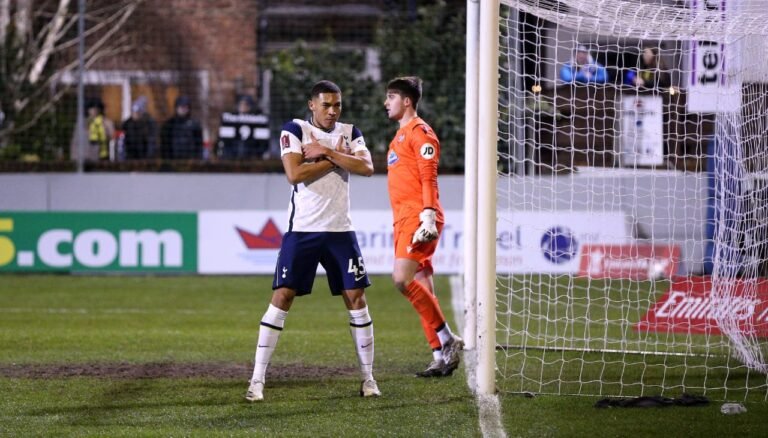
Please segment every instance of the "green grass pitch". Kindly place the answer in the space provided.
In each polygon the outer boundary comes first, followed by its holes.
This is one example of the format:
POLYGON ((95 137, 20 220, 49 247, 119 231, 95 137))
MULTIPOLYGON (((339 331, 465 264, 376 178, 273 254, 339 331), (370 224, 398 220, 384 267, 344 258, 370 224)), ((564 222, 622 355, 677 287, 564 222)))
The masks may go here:
POLYGON ((531 275, 514 277, 499 283, 497 340, 499 344, 535 347, 529 349, 511 348, 497 352, 498 379, 497 386, 502 392, 503 424, 509 436, 617 436, 768 436, 768 402, 766 398, 768 380, 764 374, 748 371, 724 352, 722 337, 671 333, 639 332, 633 328, 651 304, 667 290, 669 281, 592 280, 562 276, 531 275), (660 395, 675 398, 684 392, 708 396, 710 405, 697 407, 633 408, 596 409, 592 407, 597 400, 606 396, 660 395), (719 410, 723 399, 744 402, 749 412, 736 416, 725 416, 719 410), (700 354, 699 356, 661 355, 609 352, 626 350, 700 354), (531 399, 518 394, 527 392, 538 394, 603 394, 599 396, 538 395, 531 399), (747 386, 753 389, 748 393, 744 390, 747 386))
MULTIPOLYGON (((259 322, 271 295, 269 277, 125 277, 13 276, 0 276, 0 413, 0 436, 74 435, 83 436, 231 436, 476 436, 479 432, 476 408, 461 371, 449 379, 423 380, 412 376, 432 359, 411 305, 396 293, 388 277, 377 277, 367 293, 376 335, 375 375, 384 396, 377 399, 362 399, 358 394, 360 381, 345 308, 340 297, 331 297, 323 277, 318 278, 313 295, 296 299, 275 353, 263 403, 252 404, 243 400, 251 370, 259 322), (87 376, 62 376, 62 370, 89 371, 87 376)), ((447 292, 447 280, 437 283, 447 292)))
MULTIPOLYGON (((270 367, 264 403, 249 404, 243 398, 250 375, 258 325, 271 293, 269 277, 108 277, 0 275, 0 436, 481 436, 477 407, 466 383, 463 365, 451 379, 422 380, 411 376, 431 359, 417 319, 409 303, 395 292, 387 276, 375 277, 367 294, 376 332, 376 377, 384 396, 378 399, 360 399, 356 360, 348 329, 348 316, 340 298, 330 297, 323 277, 319 277, 313 295, 296 300, 270 367)), ((541 395, 531 399, 509 393, 502 393, 503 425, 508 436, 765 436, 768 432, 768 402, 747 400, 748 413, 730 417, 719 414, 719 402, 702 408, 624 409, 599 410, 592 407, 597 398, 541 395)), ((436 281, 444 311, 451 317, 448 281, 442 276, 436 281)))
POLYGON ((635 327, 645 313, 670 287, 669 281, 593 280, 563 276, 515 276, 501 290, 497 304, 498 320, 497 344, 512 346, 497 358, 500 374, 507 377, 499 382, 504 391, 612 396, 679 395, 684 392, 694 392, 716 400, 742 400, 765 401, 768 394, 768 379, 765 374, 747 368, 731 357, 727 348, 728 340, 722 335, 705 335, 674 332, 638 331, 635 327))

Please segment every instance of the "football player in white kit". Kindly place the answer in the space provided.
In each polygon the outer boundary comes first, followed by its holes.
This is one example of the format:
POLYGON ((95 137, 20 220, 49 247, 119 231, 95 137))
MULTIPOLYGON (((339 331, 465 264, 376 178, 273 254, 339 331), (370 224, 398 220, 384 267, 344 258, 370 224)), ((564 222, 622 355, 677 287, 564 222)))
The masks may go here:
POLYGON ((308 104, 312 119, 307 121, 296 119, 284 124, 280 139, 282 161, 287 178, 292 186, 289 207, 289 220, 287 230, 283 238, 275 270, 271 303, 261 320, 254 369, 246 397, 250 401, 262 401, 266 370, 294 298, 311 292, 318 264, 324 266, 332 295, 341 295, 350 315, 350 330, 355 346, 361 371, 360 395, 366 397, 379 396, 380 392, 373 377, 374 340, 372 320, 368 312, 364 291, 370 284, 349 214, 349 173, 366 176, 374 174, 371 157, 361 132, 352 125, 338 122, 342 107, 341 89, 331 81, 320 81, 313 86, 308 104))

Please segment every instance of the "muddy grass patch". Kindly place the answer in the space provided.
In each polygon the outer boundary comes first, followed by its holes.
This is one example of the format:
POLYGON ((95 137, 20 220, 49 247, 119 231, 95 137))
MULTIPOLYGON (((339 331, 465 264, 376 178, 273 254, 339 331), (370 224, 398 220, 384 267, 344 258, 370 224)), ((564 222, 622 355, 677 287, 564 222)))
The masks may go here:
MULTIPOLYGON (((0 364, 0 377, 17 378, 48 379, 79 377, 109 378, 116 379, 159 378, 198 378, 249 379, 252 371, 252 365, 243 363, 169 363, 146 363, 142 364, 128 363, 47 364, 0 364)), ((339 376, 355 376, 360 371, 355 367, 316 366, 297 363, 298 364, 271 365, 266 376, 271 379, 315 379, 339 376)))

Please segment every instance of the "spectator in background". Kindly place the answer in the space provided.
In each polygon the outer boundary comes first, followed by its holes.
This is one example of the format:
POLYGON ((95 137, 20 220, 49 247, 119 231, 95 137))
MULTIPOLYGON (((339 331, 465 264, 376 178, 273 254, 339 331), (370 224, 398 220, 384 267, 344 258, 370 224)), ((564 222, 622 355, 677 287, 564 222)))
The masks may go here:
POLYGON ((132 104, 131 111, 131 116, 122 123, 123 137, 119 155, 128 160, 154 158, 157 156, 157 125, 155 121, 147 112, 147 100, 145 96, 141 96, 132 104))
POLYGON ((202 129, 200 123, 191 117, 191 110, 190 99, 185 96, 179 96, 174 103, 175 114, 163 124, 161 132, 161 156, 165 159, 203 159, 203 144, 202 129))
POLYGON ((247 95, 238 96, 236 112, 233 113, 227 112, 222 113, 217 144, 217 155, 223 159, 240 159, 267 158, 269 146, 269 119, 257 110, 253 98, 247 95))
MULTIPOLYGON (((86 101, 86 112, 85 129, 83 138, 85 141, 85 148, 83 151, 83 159, 93 161, 110 159, 110 144, 114 138, 115 130, 113 122, 104 116, 104 105, 100 98, 94 98, 86 101)), ((79 153, 78 143, 79 139, 78 133, 78 129, 75 129, 71 145, 70 156, 72 160, 77 160, 79 153)))
POLYGON ((560 71, 560 79, 567 83, 582 83, 603 84, 607 82, 607 73, 605 67, 598 62, 594 60, 586 47, 582 45, 578 45, 571 61, 563 66, 560 71))
POLYGON ((628 70, 625 75, 625 84, 643 89, 668 89, 671 85, 671 77, 659 55, 657 47, 645 47, 642 52, 636 68, 628 70))

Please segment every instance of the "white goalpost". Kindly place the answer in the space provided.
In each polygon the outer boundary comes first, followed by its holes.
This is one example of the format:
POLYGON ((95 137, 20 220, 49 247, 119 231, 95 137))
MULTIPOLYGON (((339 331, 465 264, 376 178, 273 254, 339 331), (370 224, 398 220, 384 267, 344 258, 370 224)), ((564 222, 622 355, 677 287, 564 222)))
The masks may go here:
POLYGON ((476 392, 485 396, 497 392, 620 396, 702 394, 714 399, 768 400, 768 0, 689 0, 683 3, 663 0, 517 0, 467 1, 467 20, 465 220, 464 335, 477 360, 476 392))

